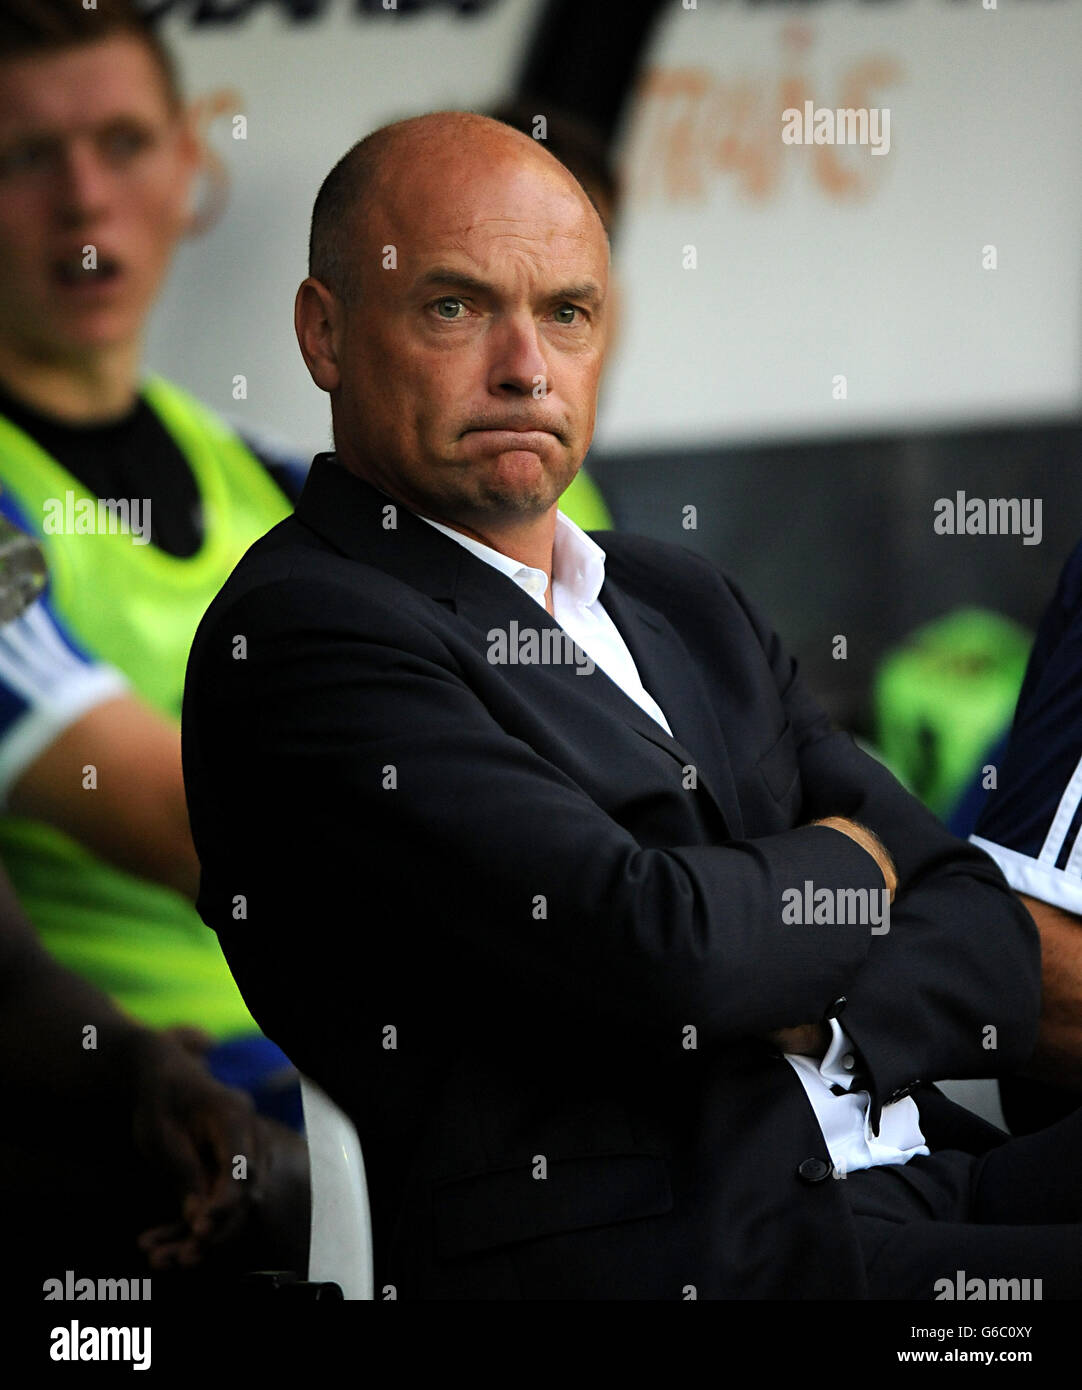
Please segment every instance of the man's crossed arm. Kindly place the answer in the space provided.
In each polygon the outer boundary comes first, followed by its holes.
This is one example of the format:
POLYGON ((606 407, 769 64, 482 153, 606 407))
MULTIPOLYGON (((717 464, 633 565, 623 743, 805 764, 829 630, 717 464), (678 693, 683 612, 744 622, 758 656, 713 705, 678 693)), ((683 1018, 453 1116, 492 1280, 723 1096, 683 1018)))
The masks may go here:
POLYGON ((1024 1063, 1034 1048, 1040 1004, 1040 946, 1034 924, 990 857, 955 838, 876 761, 861 751, 847 735, 835 730, 800 680, 776 633, 733 583, 720 577, 742 606, 767 657, 798 746, 805 814, 822 821, 841 816, 876 835, 897 869, 889 933, 877 936, 846 991, 845 1029, 859 1049, 880 1100, 904 1093, 919 1081, 996 1075, 1024 1063))
MULTIPOLYGON (((870 854, 876 862, 882 874, 889 902, 893 902, 897 885, 897 875, 893 860, 883 843, 868 828, 842 817, 826 817, 812 823, 829 827, 847 835, 870 854)), ((784 1052, 822 1059, 830 1045, 831 1033, 825 1021, 814 1022, 770 1031, 766 1037, 784 1052)))
MULTIPOLYGON (((213 816, 192 815, 204 862, 203 916, 229 933, 237 880, 274 882, 273 902, 249 898, 248 913, 283 926, 252 933, 269 974, 295 956, 295 911, 321 923, 320 891, 332 905, 349 887, 322 888, 347 873, 363 873, 366 918, 399 923, 413 945, 489 999, 551 1021, 566 1015, 610 1029, 672 1037, 694 1023, 702 1046, 822 1020, 840 994, 848 997, 845 1028, 860 1050, 879 1096, 935 1077, 991 1075, 1028 1057, 1036 1031, 1040 962, 1034 926, 986 855, 955 839, 878 764, 835 730, 798 680, 776 637, 712 567, 700 562, 729 624, 749 623, 771 669, 797 747, 805 817, 821 821, 729 843, 645 846, 529 740, 515 736, 476 693, 493 678, 482 648, 455 647, 403 602, 400 588, 359 610, 355 592, 326 578, 300 574, 251 590, 204 629, 193 653, 199 676, 188 696, 200 763, 233 767, 213 816), (880 839, 897 865, 897 898, 888 935, 851 923, 794 929, 781 921, 781 893, 808 878, 835 889, 881 890, 892 882, 874 842, 859 826, 880 839), (306 872, 282 878, 281 826, 290 820, 290 855, 306 872), (248 660, 232 661, 231 637, 240 630, 248 636, 248 660), (232 861, 222 860, 219 835, 228 837, 232 861), (531 909, 542 898, 547 908, 542 922, 531 909)), ((318 959, 345 977, 370 974, 372 938, 336 927, 329 911, 318 959)))

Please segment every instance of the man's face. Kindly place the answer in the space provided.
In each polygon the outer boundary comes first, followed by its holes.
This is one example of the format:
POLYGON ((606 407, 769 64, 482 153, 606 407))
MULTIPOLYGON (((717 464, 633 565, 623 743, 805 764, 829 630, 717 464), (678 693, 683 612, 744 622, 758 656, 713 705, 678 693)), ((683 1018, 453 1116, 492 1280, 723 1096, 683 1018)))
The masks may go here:
POLYGON ((341 382, 334 399, 336 445, 346 464, 414 509, 441 520, 478 527, 547 512, 574 477, 590 445, 606 335, 607 245, 597 216, 571 182, 527 148, 482 159, 410 161, 407 177, 387 180, 367 226, 356 227, 358 297, 344 310, 339 355, 341 382), (395 247, 397 269, 383 268, 386 247, 395 247))
POLYGON ((135 37, 117 36, 48 56, 0 63, 0 343, 7 351, 46 362, 83 357, 94 350, 137 340, 183 224, 195 153, 194 142, 168 101, 164 80, 148 48, 135 37), (96 248, 97 270, 86 268, 88 245, 96 248))

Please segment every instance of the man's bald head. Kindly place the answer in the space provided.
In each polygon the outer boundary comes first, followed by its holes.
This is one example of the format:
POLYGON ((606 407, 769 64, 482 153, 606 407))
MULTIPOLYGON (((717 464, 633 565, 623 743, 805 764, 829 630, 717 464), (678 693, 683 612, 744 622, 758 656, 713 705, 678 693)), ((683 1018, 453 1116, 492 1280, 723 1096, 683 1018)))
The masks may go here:
POLYGON ((384 191, 417 162, 445 164, 450 169, 475 162, 480 168, 502 158, 537 161, 538 168, 565 180, 601 218, 595 202, 570 171, 535 140, 503 122, 473 112, 442 111, 405 119, 379 128, 357 143, 340 159, 323 182, 313 208, 309 246, 309 273, 347 304, 355 301, 360 293, 357 243, 366 243, 371 211, 384 191))
POLYGON ((461 527, 480 539, 554 528, 556 501, 572 480, 590 446, 608 331, 609 250, 603 221, 581 186, 563 165, 527 135, 487 116, 443 111, 387 126, 362 141, 332 172, 319 195, 313 221, 311 273, 298 289, 295 318, 299 347, 315 384, 330 395, 335 450, 344 466, 417 513, 461 527))

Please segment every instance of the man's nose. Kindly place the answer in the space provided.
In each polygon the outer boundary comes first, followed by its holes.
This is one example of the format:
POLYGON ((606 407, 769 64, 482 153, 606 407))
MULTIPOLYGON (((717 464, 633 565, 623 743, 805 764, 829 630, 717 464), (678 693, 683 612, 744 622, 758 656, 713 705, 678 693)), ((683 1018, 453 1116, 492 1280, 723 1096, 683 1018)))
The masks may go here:
POLYGON ((79 225, 92 221, 106 211, 111 194, 113 175, 107 164, 90 140, 74 140, 65 144, 57 162, 57 203, 62 220, 69 225, 79 225))
POLYGON ((548 364, 537 322, 530 313, 520 315, 508 315, 494 325, 490 335, 491 357, 489 380, 490 389, 495 393, 531 394, 538 393, 539 398, 549 391, 548 364))

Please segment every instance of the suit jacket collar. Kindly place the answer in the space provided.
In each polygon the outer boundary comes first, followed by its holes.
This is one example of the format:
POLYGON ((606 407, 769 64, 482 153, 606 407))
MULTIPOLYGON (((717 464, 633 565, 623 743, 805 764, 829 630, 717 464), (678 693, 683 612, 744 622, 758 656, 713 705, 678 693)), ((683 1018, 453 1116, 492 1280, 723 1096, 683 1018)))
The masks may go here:
MULTIPOLYGON (((524 627, 559 627, 553 618, 509 578, 413 514, 402 504, 344 468, 332 453, 315 457, 295 509, 296 518, 347 557, 387 572, 453 610, 485 634, 493 628, 505 628, 513 617, 524 627)), ((643 683, 660 705, 677 737, 673 739, 598 667, 588 687, 620 719, 681 763, 695 768, 697 780, 723 817, 733 840, 743 836, 743 823, 724 740, 699 675, 681 639, 664 616, 611 579, 607 568, 599 599, 629 647, 643 683)), ((581 693, 583 685, 570 665, 566 672, 573 688, 581 693)))
POLYGON ((454 602, 463 558, 487 569, 479 560, 412 514, 405 506, 349 471, 330 453, 315 456, 294 510, 297 518, 345 556, 388 572, 437 599, 454 602))

